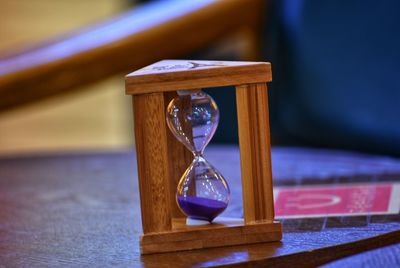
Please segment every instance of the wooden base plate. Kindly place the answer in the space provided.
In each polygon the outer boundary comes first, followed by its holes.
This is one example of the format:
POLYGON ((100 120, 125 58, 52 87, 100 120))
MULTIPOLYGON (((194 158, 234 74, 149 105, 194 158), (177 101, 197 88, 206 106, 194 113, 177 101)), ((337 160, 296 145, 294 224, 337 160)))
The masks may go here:
POLYGON ((146 254, 168 252, 197 249, 247 244, 276 241, 282 240, 282 230, 281 223, 277 222, 267 223, 261 222, 245 225, 242 219, 222 218, 217 219, 212 224, 197 226, 190 226, 186 225, 186 218, 181 218, 177 219, 173 219, 173 228, 170 232, 144 234, 141 238, 141 254, 146 254))

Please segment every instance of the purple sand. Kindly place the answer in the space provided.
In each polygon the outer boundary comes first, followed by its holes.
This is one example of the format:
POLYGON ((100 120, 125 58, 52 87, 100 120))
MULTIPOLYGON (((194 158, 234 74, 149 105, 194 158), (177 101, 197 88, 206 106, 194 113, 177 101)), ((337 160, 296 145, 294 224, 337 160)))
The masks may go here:
POLYGON ((198 219, 210 221, 210 222, 223 211, 224 211, 227 206, 227 204, 221 201, 204 198, 193 196, 188 196, 184 197, 182 196, 178 196, 177 199, 179 206, 184 212, 188 216, 194 219, 198 219))

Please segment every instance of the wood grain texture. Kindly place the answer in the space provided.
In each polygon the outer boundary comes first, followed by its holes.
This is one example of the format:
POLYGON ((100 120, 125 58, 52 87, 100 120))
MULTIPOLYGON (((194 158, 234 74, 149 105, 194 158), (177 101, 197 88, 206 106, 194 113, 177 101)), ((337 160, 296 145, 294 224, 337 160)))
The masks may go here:
POLYGON ((138 173, 141 204, 142 225, 144 233, 163 232, 171 230, 171 214, 170 207, 171 201, 169 185, 170 181, 167 133, 165 118, 165 110, 164 95, 161 93, 138 95, 133 97, 135 138, 138 167, 138 173))
POLYGON ((230 223, 229 220, 225 223, 207 225, 196 227, 183 225, 185 218, 170 232, 164 233, 143 235, 141 242, 141 252, 144 254, 156 253, 209 248, 247 244, 277 241, 281 240, 282 236, 282 229, 281 224, 277 222, 273 223, 258 223, 250 225, 246 225, 237 221, 230 223))
POLYGON ((240 144, 241 166, 243 194, 244 214, 245 222, 250 223, 258 221, 265 221, 272 222, 274 219, 274 212, 272 188, 272 175, 270 141, 268 103, 268 96, 266 84, 253 84, 238 86, 236 88, 236 94, 238 118, 239 146, 240 144))
MULTIPOLYGON (((185 171, 189 166, 193 159, 193 154, 181 143, 175 138, 169 129, 167 129, 167 140, 168 154, 169 176, 169 187, 170 197, 171 218, 179 218, 184 216, 178 206, 175 198, 178 184, 180 179, 185 171)), ((163 92, 164 97, 165 111, 170 101, 177 96, 176 92, 163 92)))
POLYGON ((126 76, 126 94, 139 94, 153 92, 157 92, 174 91, 182 89, 196 89, 217 86, 238 85, 250 83, 267 82, 272 80, 270 63, 264 62, 245 62, 215 61, 183 60, 163 60, 136 71, 126 76))
POLYGON ((327 264, 321 267, 323 268, 331 268, 354 267, 400 267, 400 246, 398 243, 397 245, 393 245, 379 248, 374 250, 369 251, 358 254, 357 258, 347 257, 327 264), (383 255, 386 258, 382 258, 383 255))
POLYGON ((63 38, 46 43, 41 46, 4 58, 0 59, 0 111, 55 95, 82 89, 80 87, 106 78, 110 76, 131 71, 165 58, 178 58, 203 48, 208 47, 215 42, 235 33, 244 27, 250 28, 259 23, 262 12, 260 6, 263 0, 193 0, 189 1, 169 0, 160 1, 136 8, 126 13, 94 26, 79 31, 63 38))
MULTIPOLYGON (((382 235, 378 237, 372 237, 359 241, 354 241, 336 246, 325 247, 313 250, 315 252, 305 252, 292 254, 283 258, 279 257, 247 262, 245 265, 241 264, 229 265, 229 267, 263 267, 267 266, 278 267, 316 267, 329 262, 333 259, 339 259, 356 253, 363 252, 388 245, 390 245, 398 242, 400 238, 400 231, 395 231, 390 233, 382 235), (316 259, 315 255, 322 256, 316 259)), ((385 261, 380 261, 377 263, 381 264, 385 261)), ((387 253, 382 255, 388 255, 387 253)), ((354 266, 354 261, 352 262, 354 266)))
MULTIPOLYGON (((362 256, 355 254, 393 244, 392 250, 381 250, 372 263, 377 267, 396 267, 396 260, 391 253, 400 251, 400 215, 369 215, 365 224, 352 226, 351 217, 342 217, 333 228, 323 224, 330 218, 282 220, 284 234, 281 242, 276 242, 188 251, 140 256, 139 241, 141 233, 139 195, 137 178, 131 174, 138 174, 133 150, 113 152, 84 152, 0 157, 0 264, 6 267, 36 268, 43 267, 207 267, 236 265, 254 267, 271 264, 275 267, 295 267, 320 265, 349 255, 355 265, 362 256)), ((324 184, 362 182, 398 182, 400 174, 400 160, 387 157, 332 150, 276 147, 272 149, 274 177, 276 185, 324 184)), ((226 217, 242 217, 239 149, 235 146, 211 147, 207 149, 207 158, 213 163, 218 163, 218 169, 225 175, 232 190, 232 202, 225 213, 226 217)))

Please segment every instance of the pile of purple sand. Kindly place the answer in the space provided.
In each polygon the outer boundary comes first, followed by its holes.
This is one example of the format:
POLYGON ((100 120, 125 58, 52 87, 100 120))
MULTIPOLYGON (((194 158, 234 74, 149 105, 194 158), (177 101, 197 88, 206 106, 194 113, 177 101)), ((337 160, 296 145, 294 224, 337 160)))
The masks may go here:
POLYGON ((188 196, 184 197, 182 196, 178 196, 177 199, 179 206, 188 217, 195 219, 206 220, 210 222, 221 213, 224 211, 228 204, 224 202, 200 197, 192 196, 188 196))

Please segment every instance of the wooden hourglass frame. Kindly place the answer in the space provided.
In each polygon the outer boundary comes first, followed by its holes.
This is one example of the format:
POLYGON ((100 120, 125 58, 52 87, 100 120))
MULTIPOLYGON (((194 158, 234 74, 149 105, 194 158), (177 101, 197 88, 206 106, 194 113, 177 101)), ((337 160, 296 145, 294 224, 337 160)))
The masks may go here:
POLYGON ((272 183, 267 84, 272 79, 270 63, 261 62, 200 61, 176 60, 164 60, 136 71, 126 76, 126 93, 133 96, 135 139, 137 158, 143 234, 141 238, 141 253, 145 254, 256 243, 281 240, 282 236, 281 223, 274 221, 274 209, 272 183), (176 98, 176 90, 189 90, 232 85, 236 87, 236 92, 243 200, 244 221, 226 221, 200 226, 186 226, 185 216, 179 209, 174 199, 178 182, 183 173, 192 161, 192 153, 172 135, 166 124, 166 108, 171 99, 176 98))

